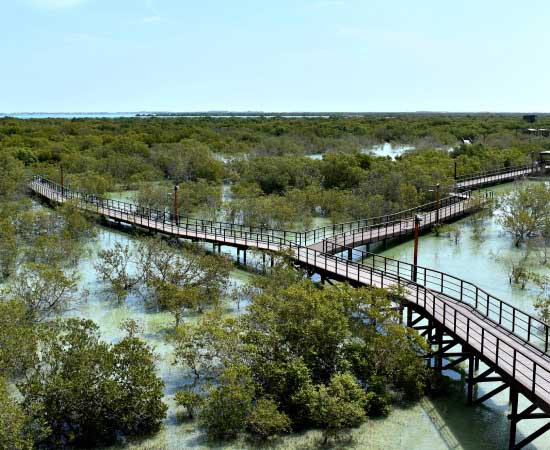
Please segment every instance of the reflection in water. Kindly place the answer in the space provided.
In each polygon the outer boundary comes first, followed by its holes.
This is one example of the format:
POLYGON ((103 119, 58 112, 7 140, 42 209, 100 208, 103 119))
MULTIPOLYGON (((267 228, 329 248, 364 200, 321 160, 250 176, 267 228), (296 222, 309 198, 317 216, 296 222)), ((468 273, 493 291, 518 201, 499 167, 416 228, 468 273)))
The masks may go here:
MULTIPOLYGON (((361 153, 366 153, 371 154, 375 156, 386 157, 390 157, 394 160, 396 156, 398 156, 409 150, 415 149, 415 146, 405 145, 393 145, 387 142, 386 143, 364 148, 361 151, 361 153)), ((323 153, 315 153, 307 155, 310 159, 319 160, 323 159, 323 153)))
POLYGON ((393 145, 387 142, 380 145, 373 146, 372 148, 366 148, 361 151, 364 153, 368 153, 376 156, 385 157, 391 157, 393 160, 397 156, 401 155, 407 151, 415 149, 415 146, 405 145, 393 145))
MULTIPOLYGON (((457 371, 446 371, 447 388, 443 394, 433 396, 413 405, 395 407, 388 418, 371 420, 353 432, 353 440, 345 444, 345 448, 383 450, 499 450, 507 448, 508 432, 508 392, 504 391, 482 406, 467 407, 463 371, 457 371)), ((158 372, 166 384, 164 399, 170 408, 163 432, 143 442, 126 445, 125 449, 170 450, 220 448, 258 448, 257 444, 241 441, 224 444, 206 442, 204 436, 193 422, 178 423, 172 397, 175 391, 191 381, 172 362, 172 346, 165 341, 166 334, 174 324, 171 316, 163 312, 148 310, 140 299, 134 296, 122 304, 107 299, 93 267, 93 261, 98 250, 112 247, 118 241, 132 245, 131 236, 102 227, 91 253, 80 262, 80 270, 82 274, 81 287, 89 291, 89 297, 68 314, 92 319, 99 325, 104 339, 116 342, 123 334, 119 328, 122 321, 128 318, 136 319, 142 326, 144 338, 152 345, 159 356, 158 372)), ((475 241, 468 218, 458 222, 462 233, 459 247, 446 238, 426 235, 420 238, 419 264, 439 269, 475 282, 501 298, 525 309, 531 309, 536 295, 534 290, 521 290, 510 286, 504 269, 495 263, 492 253, 512 253, 516 251, 511 240, 503 234, 496 220, 492 217, 485 225, 482 241, 475 241)), ((319 432, 311 431, 283 438, 269 448, 294 449, 316 449, 321 441, 319 432)), ((385 251, 384 255, 412 261, 412 242, 406 242, 385 251)), ((539 420, 520 421, 518 440, 541 426, 539 420)), ((550 435, 544 435, 526 449, 550 450, 550 435)), ((251 275, 236 269, 232 274, 231 281, 237 284, 245 282, 251 275)), ((479 396, 495 387, 499 383, 485 383, 477 387, 479 396)), ((509 185, 493 189, 499 193, 511 189, 509 185)), ((223 250, 236 257, 234 250, 224 246, 223 250)), ((235 312, 234 306, 227 304, 228 312, 235 312)), ((527 406, 520 402, 520 410, 527 406)), ((187 317, 191 321, 197 317, 187 317)), ((482 363, 480 371, 485 369, 482 363)))

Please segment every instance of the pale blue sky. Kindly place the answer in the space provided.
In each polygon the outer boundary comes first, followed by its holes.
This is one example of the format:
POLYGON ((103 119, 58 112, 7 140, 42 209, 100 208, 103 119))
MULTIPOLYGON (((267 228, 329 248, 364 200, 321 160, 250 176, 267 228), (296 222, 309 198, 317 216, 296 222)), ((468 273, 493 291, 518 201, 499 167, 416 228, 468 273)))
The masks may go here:
POLYGON ((415 0, 73 0, 0 0, 0 112, 39 111, 43 112, 168 110, 173 111, 236 110, 293 111, 405 111, 428 110, 467 111, 550 111, 550 2, 546 0, 415 0))

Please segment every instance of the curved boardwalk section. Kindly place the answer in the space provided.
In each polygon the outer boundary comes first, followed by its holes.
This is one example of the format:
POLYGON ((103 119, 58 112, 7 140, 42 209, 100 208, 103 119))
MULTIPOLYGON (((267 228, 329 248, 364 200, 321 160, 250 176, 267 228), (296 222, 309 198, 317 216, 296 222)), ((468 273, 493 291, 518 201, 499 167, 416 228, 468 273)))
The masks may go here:
MULTIPOLYGON (((29 188, 37 194, 53 202, 61 203, 71 200, 81 209, 102 215, 111 220, 126 223, 176 237, 211 242, 215 244, 272 251, 289 250, 295 261, 325 279, 345 281, 355 285, 366 285, 392 290, 405 310, 407 325, 415 328, 426 338, 431 349, 429 360, 437 370, 449 369, 463 362, 468 362, 468 400, 473 403, 485 401, 497 393, 509 388, 511 406, 510 449, 521 449, 550 428, 550 423, 541 427, 538 431, 516 443, 516 426, 519 421, 529 418, 550 418, 550 382, 549 327, 538 319, 500 300, 473 284, 444 273, 354 249, 358 245, 400 235, 411 234, 414 226, 411 212, 423 211, 424 227, 460 216, 480 206, 482 201, 469 195, 457 195, 444 201, 435 210, 417 209, 401 213, 396 220, 371 219, 305 232, 265 229, 229 223, 174 217, 167 212, 143 208, 127 203, 104 199, 91 195, 75 192, 36 175, 29 183, 29 188), (474 399, 472 386, 485 381, 500 381, 501 385, 479 398, 474 399), (520 393, 532 402, 523 412, 518 412, 518 397, 520 393), (489 367, 482 373, 475 373, 481 360, 489 367), (339 256, 343 251, 348 257, 339 256)), ((519 174, 514 167, 507 176, 514 178, 519 174)), ((482 185, 488 181, 486 176, 477 180, 482 185)), ((475 179, 469 179, 470 186, 475 185, 475 179)), ((487 175, 505 177, 504 173, 487 175)))
POLYGON ((475 174, 463 176, 456 179, 456 190, 470 190, 479 188, 484 186, 488 186, 511 181, 519 177, 523 177, 535 174, 539 172, 539 165, 531 164, 501 169, 475 174))

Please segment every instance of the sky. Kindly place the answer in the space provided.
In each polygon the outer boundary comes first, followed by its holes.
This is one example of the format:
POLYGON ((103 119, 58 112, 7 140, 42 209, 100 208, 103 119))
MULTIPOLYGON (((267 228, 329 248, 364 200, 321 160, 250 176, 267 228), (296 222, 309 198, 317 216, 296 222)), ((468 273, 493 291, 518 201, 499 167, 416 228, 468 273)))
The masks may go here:
POLYGON ((19 0, 0 0, 0 112, 93 112, 154 111, 488 111, 550 112, 550 59, 546 53, 550 45, 550 2, 544 0, 525 2, 514 0, 19 0))

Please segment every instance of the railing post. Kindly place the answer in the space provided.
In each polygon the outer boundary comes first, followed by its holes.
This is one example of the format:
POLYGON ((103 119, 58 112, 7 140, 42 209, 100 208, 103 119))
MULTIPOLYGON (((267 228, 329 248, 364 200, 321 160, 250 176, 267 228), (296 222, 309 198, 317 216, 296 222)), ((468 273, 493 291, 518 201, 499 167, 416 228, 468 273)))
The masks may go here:
POLYGON ((454 318, 453 331, 456 335, 456 331, 457 315, 457 311, 458 310, 454 309, 454 318))
POLYGON ((533 380, 532 391, 534 395, 536 389, 537 383, 537 364, 534 360, 533 363, 533 380))

